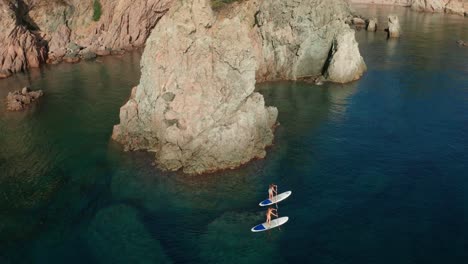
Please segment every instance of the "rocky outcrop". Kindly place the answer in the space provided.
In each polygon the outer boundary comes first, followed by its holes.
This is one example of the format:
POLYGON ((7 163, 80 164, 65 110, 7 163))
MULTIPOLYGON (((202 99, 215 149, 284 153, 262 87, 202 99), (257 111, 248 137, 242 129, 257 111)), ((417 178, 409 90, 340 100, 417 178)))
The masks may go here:
POLYGON ((418 11, 431 12, 443 12, 444 10, 445 2, 447 1, 439 0, 413 0, 411 7, 413 9, 418 11))
MULTIPOLYGON (((187 173, 200 173, 221 169, 234 168, 255 158, 262 158, 266 156, 265 148, 273 142, 273 132, 277 117, 277 110, 273 107, 266 107, 262 96, 254 91, 256 81, 287 79, 292 80, 321 75, 327 68, 330 50, 334 47, 334 60, 331 72, 335 73, 343 61, 362 61, 354 38, 354 34, 344 22, 349 14, 347 3, 341 0, 301 1, 245 1, 229 5, 221 10, 213 11, 208 0, 177 1, 160 21, 148 40, 142 59, 142 76, 139 85, 133 89, 130 100, 120 109, 120 124, 115 126, 112 137, 130 150, 144 149, 155 153, 156 164, 164 170, 182 170, 187 173), (345 51, 352 51, 348 56, 344 56, 345 51), (346 32, 345 40, 339 37, 346 32)), ((362 73, 351 67, 340 74, 332 74, 331 81, 343 82, 356 79, 362 73)))
POLYGON ((345 29, 339 33, 333 43, 330 63, 325 75, 328 80, 339 83, 347 83, 359 79, 367 69, 363 59, 359 51, 358 44, 355 39, 354 30, 349 29, 345 29))
POLYGON ((34 91, 29 91, 29 88, 25 87, 20 91, 17 91, 8 93, 7 97, 7 101, 6 103, 8 112, 9 111, 19 111, 23 110, 30 104, 35 101, 40 97, 44 94, 43 93, 42 90, 34 91))
POLYGON ((0 0, 0 26, 2 30, 0 34, 0 71, 13 72, 24 71, 32 67, 37 67, 41 64, 46 62, 54 64, 60 62, 66 56, 65 61, 76 62, 78 54, 69 53, 67 46, 71 43, 75 43, 93 53, 110 54, 112 50, 127 50, 144 45, 146 40, 155 24, 168 9, 173 0, 138 0, 134 1, 122 0, 99 0, 101 8, 100 15, 95 14, 94 1, 70 0, 0 0))
POLYGON ((387 29, 389 38, 396 38, 400 37, 400 26, 398 16, 394 15, 389 15, 388 18, 388 27, 387 29))
POLYGON ((465 15, 465 12, 468 12, 468 9, 467 10, 466 8, 465 10, 465 5, 468 8, 468 2, 467 1, 459 0, 450 0, 445 6, 444 12, 449 13, 460 15, 465 15))

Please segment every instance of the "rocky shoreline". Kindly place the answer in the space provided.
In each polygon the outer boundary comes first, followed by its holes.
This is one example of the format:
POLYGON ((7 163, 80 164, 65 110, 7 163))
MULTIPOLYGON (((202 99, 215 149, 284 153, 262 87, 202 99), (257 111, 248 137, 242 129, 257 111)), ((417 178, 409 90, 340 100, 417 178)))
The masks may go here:
POLYGON ((393 5, 409 7, 414 10, 423 12, 440 13, 446 13, 459 15, 464 16, 468 16, 468 2, 463 0, 347 0, 352 3, 367 4, 376 4, 393 5))
POLYGON ((0 34, 0 78, 6 78, 17 72, 26 71, 30 68, 36 68, 45 63, 56 64, 62 62, 76 63, 83 59, 90 59, 99 56, 114 54, 120 54, 127 50, 143 46, 152 29, 165 12, 169 9, 172 0, 139 0, 135 1, 119 0, 59 0, 0 0, 0 26, 2 30, 0 34))

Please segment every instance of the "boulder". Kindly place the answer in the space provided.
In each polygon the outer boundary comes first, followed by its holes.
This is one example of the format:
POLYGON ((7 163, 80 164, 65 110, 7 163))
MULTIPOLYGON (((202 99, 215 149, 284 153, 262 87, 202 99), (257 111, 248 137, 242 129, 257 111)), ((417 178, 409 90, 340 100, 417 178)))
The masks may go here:
POLYGON ((97 58, 97 54, 91 51, 87 50, 86 51, 82 51, 80 56, 81 56, 82 59, 87 60, 91 60, 97 58))
POLYGON ((370 19, 369 20, 367 26, 367 31, 375 32, 377 29, 377 18, 372 18, 370 19))
POLYGON ((387 28, 389 38, 396 38, 400 37, 400 26, 398 18, 396 15, 389 15, 388 18, 388 30, 387 28))
POLYGON ((80 59, 77 55, 71 54, 72 55, 67 55, 63 57, 63 61, 67 63, 77 63, 81 60, 80 59))
POLYGON ((105 49, 97 49, 99 50, 95 50, 97 51, 95 52, 97 56, 108 56, 112 53, 109 50, 105 49))
POLYGON ((10 77, 12 74, 9 70, 0 70, 0 79, 2 79, 10 77))
POLYGON ((355 25, 362 25, 362 26, 366 24, 365 20, 359 17, 355 17, 352 19, 352 23, 355 25))
POLYGON ((336 36, 332 46, 331 58, 325 76, 328 81, 340 83, 347 83, 359 79, 367 69, 365 62, 360 54, 357 41, 355 39, 355 32, 350 29, 345 29, 336 36))

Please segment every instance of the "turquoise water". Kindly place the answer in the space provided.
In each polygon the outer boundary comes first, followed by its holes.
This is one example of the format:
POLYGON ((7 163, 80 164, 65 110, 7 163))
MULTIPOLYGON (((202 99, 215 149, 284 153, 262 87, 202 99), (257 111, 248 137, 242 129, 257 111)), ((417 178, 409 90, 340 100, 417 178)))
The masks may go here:
POLYGON ((163 173, 153 167, 151 155, 146 153, 124 153, 119 145, 109 140, 113 125, 118 122, 118 109, 128 98, 131 87, 138 83, 140 52, 104 59, 100 62, 54 66, 0 81, 0 97, 4 98, 7 92, 29 84, 35 89, 43 89, 46 95, 34 107, 23 113, 6 113, 4 102, 0 101, 0 263, 463 263, 468 262, 468 107, 468 49, 455 46, 456 39, 468 39, 468 20, 457 16, 421 14, 398 8, 356 6, 357 11, 380 16, 380 22, 390 12, 398 12, 404 32, 401 40, 387 41, 383 32, 375 34, 359 31, 356 35, 369 70, 361 80, 347 85, 328 84, 317 86, 305 83, 284 82, 261 84, 257 88, 265 97, 267 104, 278 106, 280 125, 266 159, 252 162, 237 170, 199 176, 163 173), (280 191, 293 190, 292 196, 279 205, 280 216, 289 216, 290 220, 283 228, 269 233, 253 234, 249 228, 264 220, 264 212, 257 205, 267 194, 266 189, 269 182, 278 183, 280 191))

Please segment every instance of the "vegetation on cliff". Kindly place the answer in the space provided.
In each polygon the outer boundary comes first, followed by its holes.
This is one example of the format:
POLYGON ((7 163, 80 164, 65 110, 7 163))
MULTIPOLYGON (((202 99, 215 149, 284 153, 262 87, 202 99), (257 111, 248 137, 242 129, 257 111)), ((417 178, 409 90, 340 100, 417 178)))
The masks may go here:
POLYGON ((94 10, 93 15, 93 20, 98 22, 102 14, 102 6, 99 0, 94 0, 93 9, 94 10))

